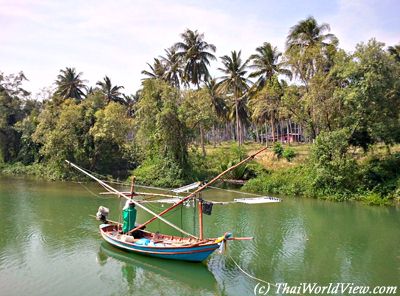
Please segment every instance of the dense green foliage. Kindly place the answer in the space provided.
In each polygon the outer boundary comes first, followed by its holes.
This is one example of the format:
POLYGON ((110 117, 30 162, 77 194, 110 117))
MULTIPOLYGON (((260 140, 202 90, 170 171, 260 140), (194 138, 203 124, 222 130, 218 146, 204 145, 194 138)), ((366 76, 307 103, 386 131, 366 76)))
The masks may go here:
POLYGON ((70 67, 61 70, 55 81, 55 89, 41 102, 32 99, 29 93, 21 87, 25 78, 22 72, 16 75, 5 75, 0 72, 0 167, 3 173, 13 174, 26 173, 54 179, 72 178, 76 176, 65 164, 65 158, 97 173, 125 178, 134 173, 141 183, 173 187, 195 180, 204 180, 241 160, 245 155, 241 145, 250 139, 267 143, 272 140, 277 163, 285 163, 288 168, 267 171, 254 161, 231 172, 225 179, 251 179, 243 189, 270 193, 304 195, 341 200, 350 199, 363 199, 372 204, 387 204, 400 195, 398 169, 399 155, 389 153, 392 146, 400 142, 400 69, 398 44, 385 50, 384 45, 374 39, 357 45, 353 53, 348 53, 338 48, 338 40, 327 24, 319 24, 312 16, 289 28, 285 50, 281 52, 269 42, 263 42, 248 59, 239 50, 220 57, 220 77, 211 79, 208 67, 215 58, 216 46, 205 41, 205 36, 196 30, 186 30, 180 35, 181 39, 165 51, 165 55, 154 58, 149 71, 145 70, 142 86, 134 95, 123 95, 123 86, 114 85, 107 75, 93 87, 87 86, 83 74, 70 67), (313 143, 310 156, 299 165, 297 154, 290 146, 294 134, 298 139, 313 143), (206 144, 217 145, 226 140, 234 140, 239 144, 226 151, 208 153, 206 144), (365 156, 379 144, 386 145, 388 153, 384 156, 365 156), (354 152, 363 149, 364 159, 356 158, 354 152))
POLYGON ((140 182, 150 183, 162 186, 175 186, 183 184, 188 178, 187 174, 190 170, 188 160, 186 126, 179 116, 178 103, 180 97, 177 89, 160 80, 146 80, 141 93, 141 98, 138 103, 135 121, 137 130, 136 137, 137 142, 140 147, 142 158, 145 160, 138 169, 134 172, 140 182))

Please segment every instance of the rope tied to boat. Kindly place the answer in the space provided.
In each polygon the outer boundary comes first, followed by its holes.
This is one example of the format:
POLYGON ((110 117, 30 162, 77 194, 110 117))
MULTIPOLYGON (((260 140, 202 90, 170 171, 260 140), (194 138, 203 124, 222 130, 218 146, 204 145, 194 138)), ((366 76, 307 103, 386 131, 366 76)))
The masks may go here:
MULTIPOLYGON (((241 272, 248 277, 254 280, 268 285, 273 287, 278 288, 278 286, 276 284, 263 280, 252 275, 247 272, 235 261, 233 257, 228 254, 229 255, 227 255, 241 272)), ((302 294, 297 294, 300 295, 304 295, 302 294)))

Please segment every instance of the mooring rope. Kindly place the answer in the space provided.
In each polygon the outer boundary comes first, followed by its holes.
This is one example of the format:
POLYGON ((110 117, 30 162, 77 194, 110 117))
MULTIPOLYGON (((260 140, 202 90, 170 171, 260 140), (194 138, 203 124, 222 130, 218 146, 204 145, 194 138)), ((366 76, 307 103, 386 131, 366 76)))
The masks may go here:
MULTIPOLYGON (((240 267, 240 266, 233 258, 233 257, 228 254, 227 255, 233 262, 240 271, 247 276, 252 279, 266 284, 272 286, 276 288, 278 288, 279 287, 275 284, 261 279, 254 276, 253 276, 240 267)), ((302 294, 297 294, 300 295, 304 295, 302 294)))
POLYGON ((275 284, 268 282, 251 275, 240 267, 240 266, 233 258, 233 257, 228 254, 227 256, 231 259, 238 269, 247 276, 251 278, 260 282, 262 282, 266 284, 273 285, 271 286, 278 287, 275 284))

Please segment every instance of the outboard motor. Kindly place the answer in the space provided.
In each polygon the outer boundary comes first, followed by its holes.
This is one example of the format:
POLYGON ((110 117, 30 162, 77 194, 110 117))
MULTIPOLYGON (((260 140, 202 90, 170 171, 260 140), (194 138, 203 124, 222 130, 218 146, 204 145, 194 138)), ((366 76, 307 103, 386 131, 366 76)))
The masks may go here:
POLYGON ((103 223, 107 223, 107 217, 109 213, 109 209, 103 206, 101 206, 98 208, 98 212, 96 214, 96 219, 103 222, 103 223))

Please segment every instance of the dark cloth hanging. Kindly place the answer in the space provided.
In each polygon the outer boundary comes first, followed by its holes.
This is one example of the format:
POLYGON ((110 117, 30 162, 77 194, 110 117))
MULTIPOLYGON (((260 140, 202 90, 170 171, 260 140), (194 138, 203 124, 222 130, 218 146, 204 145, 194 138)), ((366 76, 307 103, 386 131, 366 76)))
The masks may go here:
POLYGON ((203 214, 210 215, 211 215, 212 211, 213 203, 211 202, 203 201, 202 204, 202 210, 203 214))

